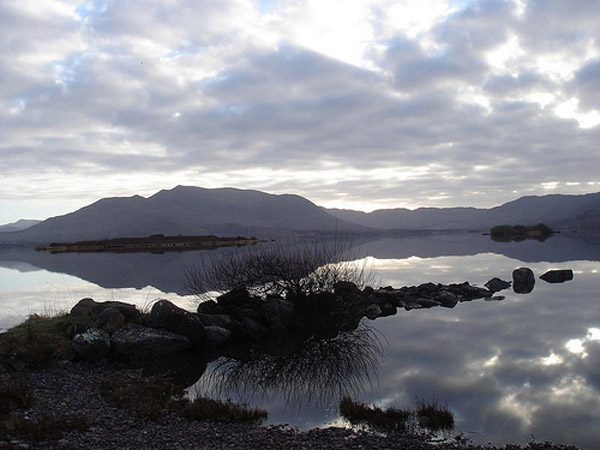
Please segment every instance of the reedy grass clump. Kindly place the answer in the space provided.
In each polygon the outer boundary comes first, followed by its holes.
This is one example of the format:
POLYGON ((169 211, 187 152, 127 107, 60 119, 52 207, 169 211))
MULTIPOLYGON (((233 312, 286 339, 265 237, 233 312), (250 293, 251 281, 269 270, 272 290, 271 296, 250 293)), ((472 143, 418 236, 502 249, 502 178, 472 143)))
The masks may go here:
POLYGON ((104 381, 101 386, 102 392, 118 406, 127 410, 135 416, 146 418, 156 418, 167 413, 172 412, 192 420, 206 420, 244 422, 258 422, 267 418, 267 411, 249 408, 247 404, 239 404, 230 400, 222 401, 201 397, 197 397, 193 399, 183 398, 183 391, 173 384, 157 378, 146 378, 137 380, 133 384, 120 381, 104 381))
POLYGON ((96 423, 89 419, 76 416, 51 416, 42 418, 38 421, 34 421, 19 415, 9 414, 0 423, 0 431, 11 436, 35 442, 41 442, 51 440, 56 440, 62 438, 63 433, 73 431, 84 432, 96 423))
POLYGON ((445 406, 441 406, 435 399, 430 402, 423 399, 417 399, 416 411, 393 408, 383 410, 378 407, 369 406, 353 400, 345 396, 340 402, 339 407, 340 414, 353 425, 365 425, 383 431, 405 432, 416 428, 416 426, 435 432, 440 431, 450 431, 454 426, 454 414, 445 406))
POLYGON ((26 375, 16 374, 18 375, 12 375, 5 384, 0 385, 0 415, 5 415, 13 412, 19 409, 25 409, 32 406, 34 402, 34 394, 26 375))

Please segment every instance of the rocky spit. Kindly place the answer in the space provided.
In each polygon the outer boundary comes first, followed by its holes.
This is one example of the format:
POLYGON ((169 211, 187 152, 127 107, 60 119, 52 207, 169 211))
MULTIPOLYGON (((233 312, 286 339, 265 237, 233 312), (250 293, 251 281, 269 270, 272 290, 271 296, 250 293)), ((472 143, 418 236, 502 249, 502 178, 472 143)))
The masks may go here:
MULTIPOLYGON (((479 446, 456 442, 437 444, 428 441, 422 436, 403 434, 385 434, 342 428, 329 428, 300 431, 287 426, 262 426, 255 424, 239 424, 224 422, 206 422, 192 421, 170 414, 153 420, 136 418, 124 410, 116 407, 100 393, 100 385, 104 379, 134 379, 141 376, 140 370, 116 368, 109 361, 72 363, 62 362, 46 370, 30 372, 29 377, 35 393, 34 405, 23 414, 34 422, 44 417, 70 415, 95 420, 94 425, 85 432, 67 432, 61 439, 45 442, 28 442, 0 435, 0 448, 21 449, 83 449, 92 450, 137 449, 141 450, 158 449, 206 449, 210 450, 225 449, 299 449, 402 449, 406 450, 483 449, 497 449, 512 450, 523 449, 536 450, 549 449, 576 450, 576 447, 539 443, 523 446, 507 445, 503 447, 479 446)), ((6 381, 0 375, 0 382, 6 381)))

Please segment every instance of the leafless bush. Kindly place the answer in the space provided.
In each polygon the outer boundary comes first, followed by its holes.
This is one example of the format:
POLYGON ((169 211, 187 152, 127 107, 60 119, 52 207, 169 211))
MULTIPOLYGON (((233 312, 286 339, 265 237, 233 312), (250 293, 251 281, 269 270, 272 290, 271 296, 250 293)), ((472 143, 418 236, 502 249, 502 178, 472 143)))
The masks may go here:
POLYGON ((222 293, 237 288, 245 288, 257 295, 285 295, 289 293, 293 295, 306 295, 322 292, 331 292, 338 281, 350 281, 361 287, 373 281, 374 277, 370 267, 365 263, 355 262, 356 256, 352 254, 352 239, 347 236, 338 236, 330 239, 323 238, 284 243, 262 243, 255 247, 232 249, 221 254, 213 254, 204 257, 200 264, 188 268, 185 272, 185 286, 190 293, 201 296, 207 293, 222 293))

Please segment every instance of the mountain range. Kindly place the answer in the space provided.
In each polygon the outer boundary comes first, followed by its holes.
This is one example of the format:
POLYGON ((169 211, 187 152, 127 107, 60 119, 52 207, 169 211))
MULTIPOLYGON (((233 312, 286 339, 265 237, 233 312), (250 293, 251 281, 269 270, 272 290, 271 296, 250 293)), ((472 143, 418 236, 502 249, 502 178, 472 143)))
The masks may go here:
POLYGON ((141 196, 105 198, 69 214, 51 218, 18 231, 6 230, 0 233, 0 243, 11 244, 47 243, 119 237, 147 236, 152 234, 181 235, 215 234, 224 236, 243 235, 267 238, 317 232, 350 232, 360 234, 389 232, 393 230, 467 230, 484 231, 496 225, 535 224, 542 222, 554 228, 593 231, 600 231, 600 194, 529 196, 489 209, 467 208, 453 208, 385 209, 367 213, 359 211, 322 208, 298 195, 274 195, 258 191, 227 188, 213 189, 185 186, 178 186, 169 190, 163 190, 147 198, 141 196))

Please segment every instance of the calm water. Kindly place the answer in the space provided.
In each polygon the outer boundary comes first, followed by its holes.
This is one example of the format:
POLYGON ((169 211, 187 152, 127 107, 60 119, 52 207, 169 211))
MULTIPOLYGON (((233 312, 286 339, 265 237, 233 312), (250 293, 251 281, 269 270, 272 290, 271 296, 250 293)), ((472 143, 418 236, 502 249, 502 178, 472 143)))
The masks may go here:
MULTIPOLYGON (((449 283, 466 281, 480 285, 495 276, 510 280, 512 269, 529 266, 538 277, 548 269, 572 268, 575 280, 553 285, 538 279, 533 293, 524 296, 505 289, 505 300, 464 302, 453 309, 402 310, 395 316, 365 322, 359 330, 327 341, 290 343, 260 352, 231 355, 196 367, 197 382, 193 389, 218 397, 231 397, 268 409, 271 422, 311 427, 341 422, 335 409, 340 396, 347 392, 359 400, 383 406, 412 407, 416 398, 435 399, 447 404, 457 417, 457 429, 477 442, 528 442, 532 440, 574 443, 590 449, 600 447, 600 245, 572 236, 555 236, 545 242, 497 243, 477 234, 450 234, 358 242, 354 250, 357 259, 374 267, 380 285, 404 286, 429 282, 449 283)), ((86 295, 99 300, 117 299, 143 305, 157 298, 167 298, 181 306, 192 308, 194 297, 184 295, 183 268, 199 262, 199 252, 156 254, 72 254, 54 255, 14 249, 0 252, 0 328, 10 326, 32 312, 55 311, 69 307, 86 295)))

